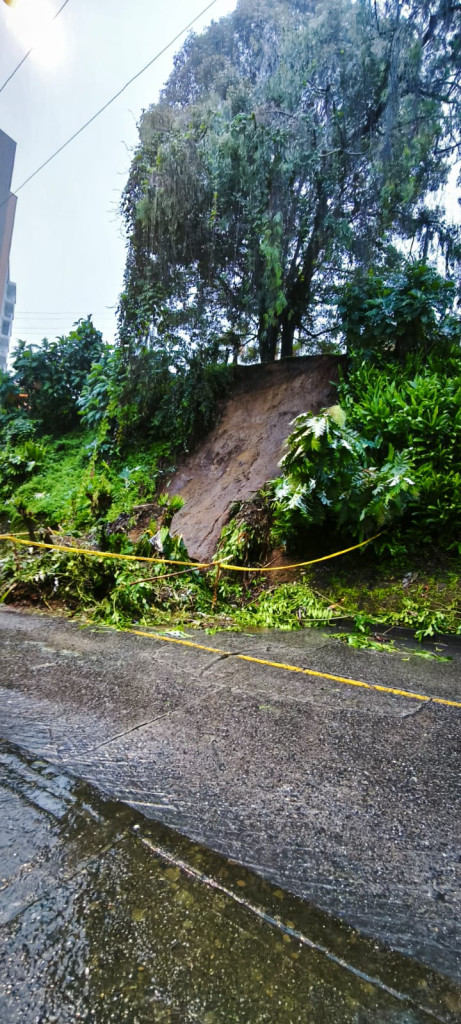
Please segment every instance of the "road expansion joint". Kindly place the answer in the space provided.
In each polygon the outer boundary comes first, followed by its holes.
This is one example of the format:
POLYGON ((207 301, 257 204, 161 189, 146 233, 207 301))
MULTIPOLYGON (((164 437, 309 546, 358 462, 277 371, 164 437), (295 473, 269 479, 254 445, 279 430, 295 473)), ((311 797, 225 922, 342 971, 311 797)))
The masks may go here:
POLYGON ((220 690, 224 689, 224 684, 211 689, 207 688, 206 694, 202 694, 199 698, 189 703, 167 711, 150 719, 146 720, 116 734, 87 749, 87 753, 91 754, 103 748, 107 747, 118 740, 122 739, 131 734, 153 725, 162 720, 171 718, 178 714, 183 714, 201 704, 211 696, 215 696, 220 690))
POLYGON ((431 699, 424 703, 422 703, 417 707, 409 711, 405 712, 399 716, 401 720, 413 717, 426 709, 430 708, 434 708, 434 701, 432 697, 431 699))
POLYGON ((199 672, 197 677, 200 679, 207 674, 218 664, 223 661, 226 661, 234 656, 234 652, 222 652, 222 653, 212 658, 199 672))

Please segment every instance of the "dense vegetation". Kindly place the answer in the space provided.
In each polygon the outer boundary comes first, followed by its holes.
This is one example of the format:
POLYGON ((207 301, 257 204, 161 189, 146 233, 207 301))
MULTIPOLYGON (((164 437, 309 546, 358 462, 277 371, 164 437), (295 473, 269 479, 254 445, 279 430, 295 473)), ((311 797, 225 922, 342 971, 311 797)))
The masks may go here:
MULTIPOLYGON (((461 547, 461 332, 456 275, 461 253, 457 227, 448 223, 438 199, 459 146, 460 10, 448 0, 411 3, 338 0, 239 0, 235 12, 185 43, 158 103, 142 113, 140 139, 122 202, 128 245, 117 345, 107 346, 89 318, 79 321, 69 336, 35 346, 20 342, 9 374, 0 374, 0 520, 5 532, 27 530, 29 538, 79 538, 79 546, 184 560, 184 545, 169 532, 176 505, 163 494, 176 461, 196 445, 213 424, 232 381, 235 361, 267 361, 303 352, 343 352, 348 358, 335 405, 316 416, 307 412, 294 423, 279 476, 253 501, 232 509, 216 557, 252 565, 280 546, 295 556, 340 548, 379 533, 362 563, 371 574, 386 563, 389 575, 407 573, 422 555, 444 562, 448 589, 444 601, 426 607, 424 593, 412 607, 407 594, 378 607, 349 593, 347 613, 415 623, 421 634, 458 627, 458 588, 454 583, 461 547)), ((295 628, 305 622, 329 622, 340 602, 334 579, 316 595, 307 577, 263 593, 264 582, 180 570, 173 575, 157 564, 144 573, 136 563, 119 563, 56 552, 8 552, 0 562, 0 600, 40 599, 120 624, 134 620, 274 625, 295 628)))
POLYGON ((360 268, 374 266, 390 270, 398 261, 399 246, 407 242, 426 259, 437 244, 451 264, 457 253, 457 234, 445 221, 437 199, 459 140, 459 5, 448 3, 352 0, 240 0, 234 13, 185 43, 158 103, 144 111, 139 126, 140 140, 124 195, 123 208, 129 243, 124 292, 120 304, 120 335, 124 344, 132 348, 144 343, 163 346, 165 338, 199 338, 202 346, 219 344, 224 354, 268 361, 328 342, 335 324, 332 289, 360 268))
POLYGON ((339 305, 346 344, 350 355, 349 372, 339 387, 338 404, 317 416, 307 413, 297 419, 282 462, 283 476, 275 488, 275 524, 280 536, 293 539, 315 525, 362 539, 388 526, 382 542, 390 551, 415 550, 422 544, 461 551, 461 321, 451 310, 455 287, 424 264, 409 264, 386 282, 373 274, 343 289, 339 305))

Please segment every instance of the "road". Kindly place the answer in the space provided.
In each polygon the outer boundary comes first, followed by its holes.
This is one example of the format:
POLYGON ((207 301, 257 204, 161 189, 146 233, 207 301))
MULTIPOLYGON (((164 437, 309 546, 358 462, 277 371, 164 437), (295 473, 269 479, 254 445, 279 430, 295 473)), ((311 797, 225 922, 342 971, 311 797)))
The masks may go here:
POLYGON ((389 654, 351 650, 320 631, 251 635, 187 633, 187 642, 215 649, 211 651, 153 638, 79 626, 78 622, 4 609, 0 614, 0 737, 51 762, 153 818, 231 858, 391 947, 459 980, 460 932, 460 797, 459 764, 461 709, 449 703, 461 701, 460 655, 455 647, 451 663, 434 663, 405 653, 389 654), (428 696, 448 703, 432 703, 328 679, 328 675, 428 696), (242 658, 238 655, 319 672, 312 676, 242 658))

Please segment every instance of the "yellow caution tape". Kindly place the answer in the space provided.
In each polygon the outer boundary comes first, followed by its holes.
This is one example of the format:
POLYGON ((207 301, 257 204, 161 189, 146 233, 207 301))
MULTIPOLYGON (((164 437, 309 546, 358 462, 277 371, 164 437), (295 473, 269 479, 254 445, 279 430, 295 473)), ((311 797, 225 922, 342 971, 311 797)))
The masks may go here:
POLYGON ((227 657, 233 657, 240 660, 282 670, 329 680, 351 686, 416 700, 456 708, 461 708, 461 702, 435 697, 376 684, 369 683, 318 671, 241 654, 234 654, 233 652, 215 648, 178 638, 169 637, 162 634, 130 629, 124 629, 119 631, 142 637, 179 645, 227 657))
POLYGON ((370 543, 374 540, 381 536, 383 531, 361 542, 346 549, 341 550, 325 556, 295 564, 272 567, 271 566, 254 568, 248 568, 220 562, 215 564, 220 565, 221 569, 224 569, 243 572, 264 572, 262 573, 292 570, 308 566, 337 557, 358 549, 370 543))
POLYGON ((116 559, 130 561, 180 566, 186 566, 196 570, 207 569, 216 569, 243 572, 259 573, 277 572, 298 569, 340 556, 363 547, 382 535, 381 532, 351 547, 311 560, 286 566, 247 567, 243 566, 238 566, 217 560, 209 563, 204 563, 140 556, 78 548, 79 547, 26 540, 17 535, 0 534, 0 540, 29 547, 74 553, 96 557, 100 559, 116 559))
POLYGON ((0 535, 0 541, 7 541, 28 547, 32 547, 79 554, 96 557, 100 559, 116 559, 129 561, 188 566, 197 569, 205 569, 216 563, 199 563, 187 561, 171 560, 110 552, 103 552, 92 549, 84 549, 74 546, 53 544, 22 539, 18 536, 8 535, 0 535))

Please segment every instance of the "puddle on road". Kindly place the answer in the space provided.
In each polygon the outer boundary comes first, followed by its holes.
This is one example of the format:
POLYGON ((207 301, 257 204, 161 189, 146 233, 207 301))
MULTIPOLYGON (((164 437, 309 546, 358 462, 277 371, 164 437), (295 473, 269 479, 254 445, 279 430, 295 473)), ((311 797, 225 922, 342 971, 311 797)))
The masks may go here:
POLYGON ((418 1024, 459 1021, 460 991, 450 981, 403 957, 385 951, 342 924, 234 864, 153 823, 38 760, 25 757, 0 742, 0 1019, 3 1024, 76 1024, 189 1024, 418 1024))

